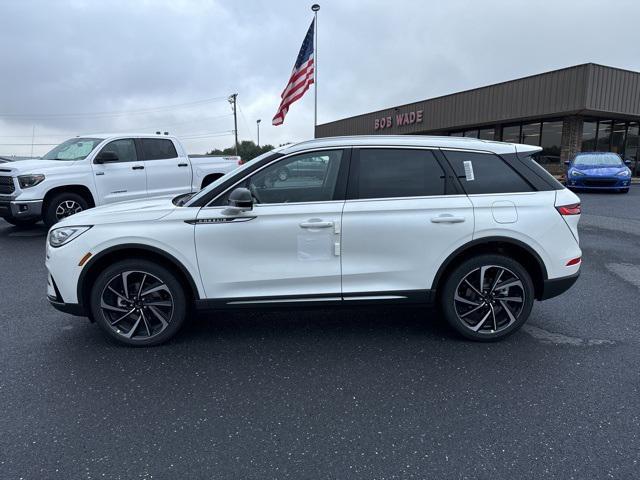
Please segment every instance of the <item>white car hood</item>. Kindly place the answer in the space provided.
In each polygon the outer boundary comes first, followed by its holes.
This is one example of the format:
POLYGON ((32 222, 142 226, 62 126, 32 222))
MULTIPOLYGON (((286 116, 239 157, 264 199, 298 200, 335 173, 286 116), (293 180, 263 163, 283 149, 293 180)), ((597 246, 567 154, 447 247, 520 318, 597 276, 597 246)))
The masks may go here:
POLYGON ((11 175, 34 174, 42 174, 51 173, 55 171, 66 170, 66 168, 77 163, 73 160, 66 161, 58 160, 28 159, 30 160, 23 160, 0 165, 0 169, 4 171, 9 170, 11 175))
POLYGON ((159 219, 165 216, 177 208, 172 202, 173 196, 171 197, 159 197, 115 203, 101 206, 84 211, 67 218, 56 224, 54 228, 61 226, 82 225, 91 225, 115 223, 142 221, 151 221, 159 219))

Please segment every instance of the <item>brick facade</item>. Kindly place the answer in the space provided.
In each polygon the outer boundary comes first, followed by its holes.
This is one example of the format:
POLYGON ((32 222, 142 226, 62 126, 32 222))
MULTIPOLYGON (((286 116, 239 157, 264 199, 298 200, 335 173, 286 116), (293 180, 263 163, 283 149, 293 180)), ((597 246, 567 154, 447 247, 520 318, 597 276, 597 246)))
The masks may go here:
POLYGON ((571 116, 563 118, 563 126, 561 144, 561 162, 563 162, 570 159, 573 155, 581 150, 581 143, 583 127, 583 118, 576 116, 571 116))

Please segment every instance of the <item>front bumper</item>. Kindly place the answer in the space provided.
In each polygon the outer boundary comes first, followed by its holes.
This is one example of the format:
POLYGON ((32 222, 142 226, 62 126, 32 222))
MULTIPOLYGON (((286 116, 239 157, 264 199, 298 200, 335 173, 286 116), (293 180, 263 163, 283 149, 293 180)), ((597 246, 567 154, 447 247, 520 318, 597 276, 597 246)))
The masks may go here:
POLYGON ((582 176, 571 176, 567 175, 566 185, 571 188, 588 189, 598 190, 619 189, 629 188, 631 184, 631 177, 608 176, 590 176, 586 175, 582 176))
POLYGON ((42 214, 43 200, 24 200, 4 199, 0 198, 0 217, 26 218, 41 217, 42 214))
POLYGON ((573 286, 578 279, 580 274, 580 270, 574 274, 564 277, 544 280, 543 285, 543 290, 539 300, 544 300, 556 297, 564 293, 573 286))
POLYGON ((77 316, 86 316, 86 312, 82 305, 64 302, 53 277, 48 273, 47 284, 47 299, 54 308, 65 313, 77 316))

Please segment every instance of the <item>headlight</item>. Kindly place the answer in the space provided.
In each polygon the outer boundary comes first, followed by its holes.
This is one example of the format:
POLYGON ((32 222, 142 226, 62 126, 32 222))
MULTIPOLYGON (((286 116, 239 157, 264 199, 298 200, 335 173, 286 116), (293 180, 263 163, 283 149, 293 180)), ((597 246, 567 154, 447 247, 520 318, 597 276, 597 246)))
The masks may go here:
POLYGON ((22 175, 17 177, 19 184, 21 188, 29 188, 39 184, 46 178, 43 174, 34 174, 32 175, 22 175))
POLYGON ((617 176, 626 177, 630 176, 631 175, 631 171, 628 169, 626 170, 624 170, 616 174, 617 176))
POLYGON ((571 172, 571 176, 582 176, 586 175, 584 173, 577 170, 572 170, 571 172))
POLYGON ((56 248, 68 243, 87 231, 92 227, 90 226, 75 226, 71 227, 62 227, 54 229, 50 232, 48 241, 49 241, 50 246, 56 248))

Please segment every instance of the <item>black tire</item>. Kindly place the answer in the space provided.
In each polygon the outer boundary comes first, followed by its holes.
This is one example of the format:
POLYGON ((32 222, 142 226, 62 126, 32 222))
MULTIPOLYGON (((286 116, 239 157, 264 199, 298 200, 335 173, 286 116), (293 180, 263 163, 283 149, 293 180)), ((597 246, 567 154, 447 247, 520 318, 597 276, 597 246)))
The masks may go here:
POLYGON ((184 289, 173 273, 165 267, 149 261, 132 259, 118 262, 110 266, 100 273, 95 281, 90 294, 90 306, 93 317, 98 325, 112 338, 118 342, 129 346, 146 347, 162 344, 171 338, 180 330, 187 316, 188 306, 184 289), (160 288, 154 292, 140 296, 140 293, 160 288), (162 303, 171 303, 171 306, 158 306, 162 303), (127 280, 127 289, 122 285, 127 280), (110 287, 119 293, 114 293, 110 287))
POLYGON ((8 217, 3 217, 5 221, 17 227, 24 228, 32 227, 34 225, 41 219, 37 218, 16 218, 12 216, 6 216, 8 217))
POLYGON ((79 194, 71 192, 64 192, 56 194, 46 201, 43 214, 43 220, 46 226, 49 228, 63 218, 85 210, 89 208, 89 204, 87 200, 79 194))
POLYGON ((449 324, 464 337, 472 340, 484 342, 500 340, 517 331, 528 319, 533 305, 534 295, 534 287, 530 276, 522 265, 513 259, 502 255, 483 254, 464 261, 453 269, 444 281, 440 296, 441 310, 449 324), (481 272, 484 276, 483 289, 479 289, 481 272), (493 285, 497 277, 499 283, 493 285), (519 303, 516 298, 522 298, 519 303), (510 299, 504 301, 500 298, 510 299), (470 285, 465 280, 469 281, 470 285))

